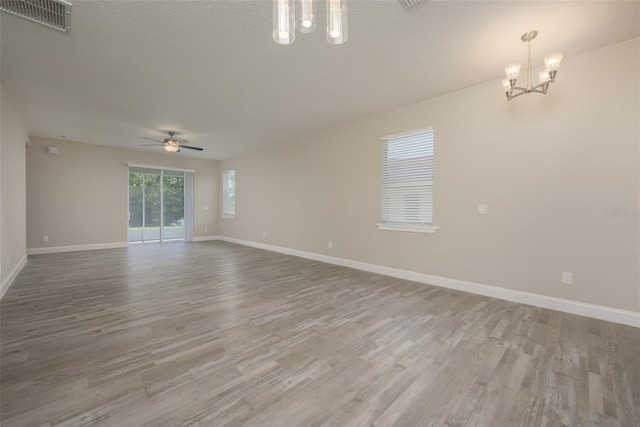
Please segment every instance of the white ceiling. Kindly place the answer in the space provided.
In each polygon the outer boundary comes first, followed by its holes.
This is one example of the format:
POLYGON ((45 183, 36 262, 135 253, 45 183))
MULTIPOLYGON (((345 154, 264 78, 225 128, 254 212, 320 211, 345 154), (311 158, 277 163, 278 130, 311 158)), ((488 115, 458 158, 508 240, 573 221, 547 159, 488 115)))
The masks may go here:
POLYGON ((324 0, 318 3, 318 29, 312 34, 298 34, 294 45, 278 46, 271 38, 272 3, 268 0, 240 1, 77 1, 73 1, 72 31, 70 35, 1 12, 1 72, 11 98, 24 119, 30 135, 71 140, 136 149, 162 151, 159 147, 140 147, 146 137, 164 138, 163 130, 177 130, 194 145, 206 148, 202 153, 184 150, 179 155, 216 159, 229 158, 314 131, 502 77, 505 64, 515 61, 526 62, 526 45, 520 41, 520 34, 534 29, 540 32, 533 46, 534 65, 541 65, 544 55, 560 51, 568 57, 640 36, 640 2, 435 1, 425 0, 406 11, 397 0, 350 0, 349 5, 349 40, 342 46, 330 46, 325 39, 324 0))

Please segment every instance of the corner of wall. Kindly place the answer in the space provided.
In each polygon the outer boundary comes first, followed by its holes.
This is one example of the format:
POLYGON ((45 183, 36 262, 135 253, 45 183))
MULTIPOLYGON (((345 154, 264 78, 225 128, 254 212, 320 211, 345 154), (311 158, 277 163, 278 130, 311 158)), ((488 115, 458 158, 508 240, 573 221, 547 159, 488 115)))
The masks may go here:
POLYGON ((0 119, 2 126, 0 134, 0 263, 2 267, 0 271, 0 295, 2 295, 11 284, 26 262, 26 144, 28 137, 25 125, 18 113, 9 95, 2 76, 0 76, 0 119))

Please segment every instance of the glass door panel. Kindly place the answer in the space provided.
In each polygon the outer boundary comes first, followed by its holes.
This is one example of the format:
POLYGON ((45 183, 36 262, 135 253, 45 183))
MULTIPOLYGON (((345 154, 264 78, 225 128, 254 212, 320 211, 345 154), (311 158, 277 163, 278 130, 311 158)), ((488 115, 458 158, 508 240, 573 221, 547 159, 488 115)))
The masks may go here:
POLYGON ((161 207, 161 185, 160 174, 144 174, 144 204, 145 208, 144 213, 144 220, 142 232, 142 241, 146 242, 153 241, 160 241, 161 207))
POLYGON ((129 242, 141 242, 143 234, 142 234, 144 218, 144 197, 143 193, 144 177, 143 173, 129 172, 129 242))
POLYGON ((184 240, 185 236, 185 187, 184 172, 170 171, 163 171, 163 212, 164 216, 163 227, 163 240, 184 240))

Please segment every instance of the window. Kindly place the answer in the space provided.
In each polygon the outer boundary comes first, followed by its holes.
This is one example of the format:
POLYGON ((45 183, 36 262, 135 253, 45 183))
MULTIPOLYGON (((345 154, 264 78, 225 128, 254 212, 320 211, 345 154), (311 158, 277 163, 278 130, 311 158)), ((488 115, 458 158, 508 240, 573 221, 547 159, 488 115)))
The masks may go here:
POLYGON ((222 218, 235 218, 235 170, 232 170, 223 172, 222 183, 222 218))
POLYGON ((434 147, 434 132, 432 128, 429 128, 382 138, 382 220, 378 228, 385 230, 433 233, 439 228, 433 226, 433 169, 434 147))

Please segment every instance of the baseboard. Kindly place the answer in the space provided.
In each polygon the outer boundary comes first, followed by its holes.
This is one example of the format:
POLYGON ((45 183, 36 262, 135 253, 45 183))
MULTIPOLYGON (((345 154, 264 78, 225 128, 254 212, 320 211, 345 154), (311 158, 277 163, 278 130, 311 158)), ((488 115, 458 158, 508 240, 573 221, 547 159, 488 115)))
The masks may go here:
POLYGON ((193 237, 192 241, 194 242, 198 242, 211 241, 220 240, 220 236, 201 236, 197 237, 193 237))
POLYGON ((593 318, 636 327, 640 327, 640 313, 542 295, 472 282, 388 267, 357 261, 260 243, 221 236, 217 240, 219 240, 300 257, 393 277, 471 293, 539 307, 593 318))
POLYGON ((62 246, 42 248, 33 248, 27 249, 27 255, 34 255, 54 253, 70 252, 105 249, 121 248, 125 248, 129 246, 129 242, 112 242, 114 243, 94 244, 82 245, 62 246))
POLYGON ((0 299, 2 298, 12 283, 25 265, 27 261, 27 255, 26 253, 10 273, 5 279, 0 286, 0 299))
MULTIPOLYGON (((94 244, 82 245, 62 246, 42 248, 33 248, 27 249, 27 255, 36 255, 53 253, 72 252, 76 251, 97 250, 102 249, 125 248, 129 246, 129 242, 112 242, 114 243, 94 244)), ((194 237, 193 242, 220 240, 220 236, 203 236, 201 237, 194 237)), ((157 244, 157 242, 149 243, 150 244, 157 244)), ((143 243, 134 243, 137 244, 145 244, 143 243)))

